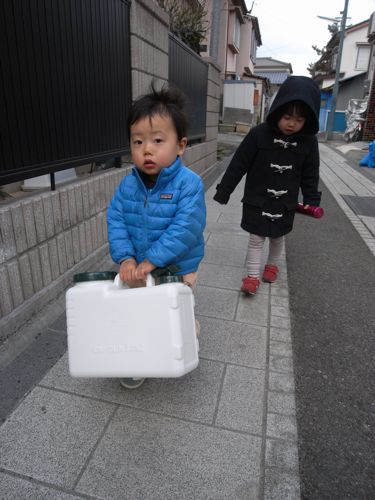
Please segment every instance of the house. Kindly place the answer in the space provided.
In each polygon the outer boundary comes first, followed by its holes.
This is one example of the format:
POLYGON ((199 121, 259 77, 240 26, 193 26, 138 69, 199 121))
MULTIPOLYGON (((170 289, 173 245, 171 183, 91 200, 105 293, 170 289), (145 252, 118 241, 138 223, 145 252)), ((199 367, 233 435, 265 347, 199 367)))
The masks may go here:
POLYGON ((258 19, 248 11, 244 0, 206 0, 205 4, 208 28, 202 48, 201 55, 209 57, 217 63, 220 68, 223 85, 222 94, 221 118, 224 123, 228 123, 234 129, 237 123, 245 131, 251 126, 263 119, 269 87, 267 79, 257 76, 254 72, 257 48, 262 44, 258 19))
MULTIPOLYGON (((348 106, 349 99, 364 99, 369 92, 368 77, 368 70, 370 54, 370 45, 367 38, 369 25, 369 20, 366 20, 351 26, 345 28, 341 59, 339 77, 339 88, 336 103, 336 109, 333 127, 333 131, 338 132, 342 132, 346 129, 345 112, 348 106)), ((318 83, 321 89, 322 104, 320 114, 320 130, 323 131, 327 129, 328 116, 331 108, 333 87, 335 82, 336 68, 340 37, 340 33, 337 29, 332 35, 319 60, 315 63, 310 71, 314 80, 318 83)))
POLYGON ((272 97, 276 93, 283 82, 292 74, 293 74, 292 65, 289 63, 277 60, 270 57, 262 57, 256 58, 255 65, 255 74, 260 77, 268 78, 270 82, 270 94, 272 97))

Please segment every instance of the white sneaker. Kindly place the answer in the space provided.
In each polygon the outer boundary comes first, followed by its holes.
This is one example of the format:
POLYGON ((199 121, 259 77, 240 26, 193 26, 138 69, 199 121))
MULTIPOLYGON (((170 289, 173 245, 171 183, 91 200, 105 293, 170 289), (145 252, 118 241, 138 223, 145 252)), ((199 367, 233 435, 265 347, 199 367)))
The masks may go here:
POLYGON ((121 378, 120 381, 121 386, 128 389, 136 389, 140 387, 144 382, 147 379, 143 378, 121 378))

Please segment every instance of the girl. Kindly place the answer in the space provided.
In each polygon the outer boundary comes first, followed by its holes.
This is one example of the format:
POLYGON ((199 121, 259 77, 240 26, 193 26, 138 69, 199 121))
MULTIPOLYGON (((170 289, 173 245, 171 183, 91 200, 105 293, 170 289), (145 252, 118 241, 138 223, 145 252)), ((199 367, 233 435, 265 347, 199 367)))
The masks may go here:
POLYGON ((300 187, 302 192, 304 205, 319 206, 321 194, 318 190, 319 176, 319 155, 317 139, 315 135, 319 129, 320 90, 312 79, 304 76, 291 76, 281 86, 274 100, 265 122, 252 129, 240 145, 229 165, 217 189, 214 199, 220 203, 226 204, 235 188, 246 173, 241 228, 250 233, 249 240, 247 270, 248 274, 242 281, 241 291, 250 294, 255 294, 260 284, 260 268, 261 256, 265 238, 269 237, 269 253, 262 277, 264 281, 272 283, 277 279, 278 269, 276 263, 281 254, 284 236, 292 230, 300 187))

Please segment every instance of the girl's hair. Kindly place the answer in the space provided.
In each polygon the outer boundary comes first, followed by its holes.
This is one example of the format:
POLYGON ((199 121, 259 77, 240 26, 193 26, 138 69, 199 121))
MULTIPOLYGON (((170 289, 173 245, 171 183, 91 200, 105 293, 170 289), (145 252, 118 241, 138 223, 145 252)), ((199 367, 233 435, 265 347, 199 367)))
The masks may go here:
POLYGON ((312 130, 315 118, 312 110, 307 104, 302 101, 297 100, 295 101, 290 101, 277 108, 272 115, 272 121, 274 125, 278 125, 277 124, 284 114, 295 115, 301 117, 305 119, 305 123, 302 132, 309 132, 312 130))
POLYGON ((130 136, 130 127, 138 121, 147 117, 151 120, 155 115, 166 116, 170 117, 174 126, 179 140, 187 136, 187 118, 183 109, 185 104, 185 96, 177 87, 168 87, 164 86, 160 91, 156 90, 153 82, 151 85, 151 92, 138 98, 133 104, 130 110, 127 123, 128 127, 128 133, 130 136))

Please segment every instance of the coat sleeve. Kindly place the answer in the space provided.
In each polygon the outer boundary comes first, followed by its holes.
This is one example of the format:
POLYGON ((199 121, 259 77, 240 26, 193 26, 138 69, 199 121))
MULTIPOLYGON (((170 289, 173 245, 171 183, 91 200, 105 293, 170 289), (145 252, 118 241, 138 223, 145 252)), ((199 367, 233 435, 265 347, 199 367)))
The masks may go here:
POLYGON ((176 214, 168 227, 157 241, 155 241, 146 253, 146 258, 151 262, 158 267, 163 267, 171 263, 175 262, 194 247, 202 239, 206 221, 205 193, 203 183, 199 176, 196 175, 184 183, 180 196, 176 214))
POLYGON ((257 143, 255 129, 252 129, 242 142, 235 153, 223 177, 220 182, 216 187, 216 193, 214 196, 214 200, 222 204, 226 204, 229 200, 230 196, 242 178, 250 169, 255 158, 257 150, 257 143))
POLYGON ((119 263, 131 257, 135 257, 136 253, 128 232, 125 222, 123 212, 123 200, 125 196, 124 187, 125 178, 115 192, 107 211, 108 240, 109 244, 110 254, 114 262, 119 263))
POLYGON ((314 137, 313 144, 311 149, 303 166, 302 173, 301 185, 301 189, 303 196, 303 204, 308 205, 319 206, 321 197, 321 193, 318 189, 319 181, 319 166, 320 162, 319 153, 318 142, 316 137, 314 137))

